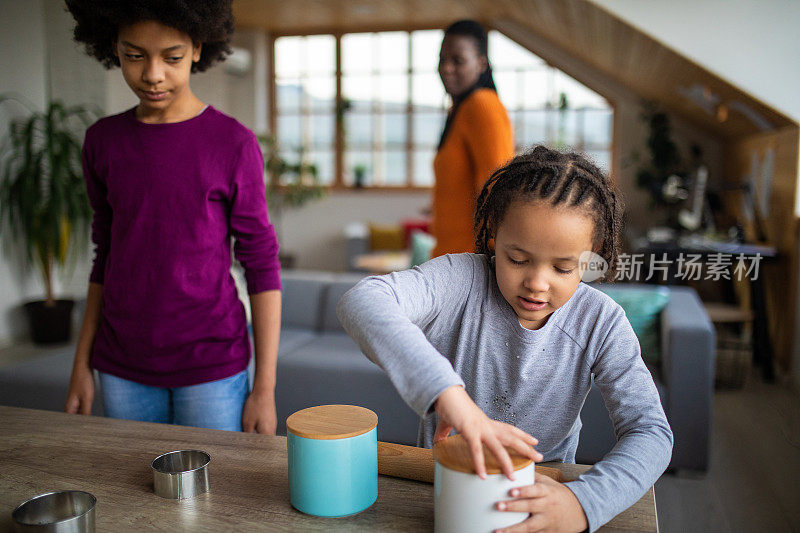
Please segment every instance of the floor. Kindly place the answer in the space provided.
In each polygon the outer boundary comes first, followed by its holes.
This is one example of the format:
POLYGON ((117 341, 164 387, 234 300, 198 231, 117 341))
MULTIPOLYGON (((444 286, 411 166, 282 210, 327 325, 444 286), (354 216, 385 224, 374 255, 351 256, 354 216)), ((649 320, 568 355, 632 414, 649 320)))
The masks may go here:
POLYGON ((711 459, 709 471, 704 475, 681 473, 664 475, 656 484, 656 499, 661 533, 713 532, 800 532, 800 399, 795 393, 778 385, 764 383, 753 374, 742 389, 716 391, 711 442, 711 459))
MULTIPOLYGON (((740 390, 716 390, 711 443, 711 461, 709 471, 704 474, 681 472, 663 475, 655 486, 660 533, 775 532, 800 532, 800 397, 783 386, 763 383, 754 373, 740 390)), ((44 349, 26 344, 0 350, 0 367, 23 359, 67 348, 65 344, 44 349)))

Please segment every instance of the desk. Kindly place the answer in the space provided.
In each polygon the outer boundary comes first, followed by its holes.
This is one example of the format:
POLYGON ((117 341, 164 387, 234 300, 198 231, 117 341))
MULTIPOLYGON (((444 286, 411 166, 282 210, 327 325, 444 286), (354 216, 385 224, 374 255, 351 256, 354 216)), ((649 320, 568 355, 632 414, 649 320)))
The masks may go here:
MULTIPOLYGON (((352 517, 334 519, 314 517, 298 512, 289 504, 286 437, 259 435, 109 419, 0 406, 0 531, 11 530, 11 512, 16 505, 37 494, 54 490, 75 489, 88 491, 97 497, 96 520, 98 531, 160 530, 165 531, 393 531, 402 532, 433 531, 433 485, 379 475, 379 494, 375 505, 352 517), (153 493, 150 463, 158 454, 177 449, 202 449, 210 454, 210 492, 188 500, 171 500, 160 498, 153 493)), ((654 495, 652 487, 642 499, 609 523, 602 531, 658 531, 654 495)), ((572 478, 589 467, 583 465, 549 464, 572 478)))

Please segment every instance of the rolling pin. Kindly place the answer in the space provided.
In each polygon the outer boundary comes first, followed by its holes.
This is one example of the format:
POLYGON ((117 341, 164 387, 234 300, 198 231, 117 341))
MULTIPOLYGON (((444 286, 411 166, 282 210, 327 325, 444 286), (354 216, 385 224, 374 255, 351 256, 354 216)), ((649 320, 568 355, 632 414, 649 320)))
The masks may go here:
MULTIPOLYGON (((408 446, 378 441, 378 474, 430 483, 434 483, 435 462, 432 449, 408 446)), ((555 468, 540 466, 535 466, 536 475, 544 475, 562 483, 567 481, 561 471, 555 468)))

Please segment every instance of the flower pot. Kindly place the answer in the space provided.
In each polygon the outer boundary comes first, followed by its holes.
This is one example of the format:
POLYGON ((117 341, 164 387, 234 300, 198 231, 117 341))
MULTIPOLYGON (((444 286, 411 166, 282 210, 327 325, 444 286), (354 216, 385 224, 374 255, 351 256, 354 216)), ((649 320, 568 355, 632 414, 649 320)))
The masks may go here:
POLYGON ((29 320, 32 340, 37 344, 63 343, 69 341, 71 336, 72 311, 74 304, 74 300, 56 300, 55 305, 47 306, 45 301, 34 301, 23 304, 29 320))
POLYGON ((296 254, 289 252, 280 252, 278 257, 281 269, 294 269, 296 262, 296 254))

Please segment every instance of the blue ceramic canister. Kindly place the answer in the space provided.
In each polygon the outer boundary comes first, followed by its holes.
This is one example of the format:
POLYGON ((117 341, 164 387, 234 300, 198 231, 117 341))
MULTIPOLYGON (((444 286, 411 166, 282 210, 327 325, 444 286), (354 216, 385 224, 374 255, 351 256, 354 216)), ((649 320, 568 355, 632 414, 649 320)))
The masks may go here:
POLYGON ((307 514, 326 517, 340 517, 358 513, 370 507, 377 499, 378 470, 377 465, 377 415, 369 409, 350 405, 325 405, 308 408, 294 413, 287 420, 287 436, 290 501, 295 508, 307 514))

